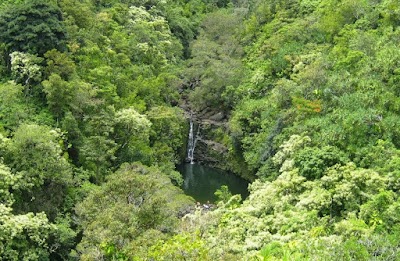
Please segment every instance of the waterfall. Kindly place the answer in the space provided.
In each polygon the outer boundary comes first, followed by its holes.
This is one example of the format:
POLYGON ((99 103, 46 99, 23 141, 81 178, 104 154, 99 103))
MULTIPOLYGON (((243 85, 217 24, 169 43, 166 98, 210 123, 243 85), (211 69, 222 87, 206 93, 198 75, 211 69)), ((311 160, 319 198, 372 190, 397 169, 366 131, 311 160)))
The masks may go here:
POLYGON ((197 135, 194 135, 194 124, 191 116, 190 121, 190 125, 188 141, 187 150, 187 156, 188 162, 189 160, 192 165, 194 162, 194 152, 197 140, 197 135))

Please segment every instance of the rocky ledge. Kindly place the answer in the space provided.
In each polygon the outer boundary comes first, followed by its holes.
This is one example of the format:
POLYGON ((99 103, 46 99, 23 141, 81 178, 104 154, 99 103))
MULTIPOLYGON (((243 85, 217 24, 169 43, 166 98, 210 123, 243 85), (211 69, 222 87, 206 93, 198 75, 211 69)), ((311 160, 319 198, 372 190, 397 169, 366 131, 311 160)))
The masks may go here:
POLYGON ((229 138, 228 133, 228 128, 226 116, 221 112, 202 111, 198 113, 192 113, 188 114, 194 123, 194 133, 196 136, 196 144, 194 154, 195 161, 213 167, 224 169, 230 169, 227 165, 228 161, 227 157, 228 155, 228 149, 227 142, 229 138))

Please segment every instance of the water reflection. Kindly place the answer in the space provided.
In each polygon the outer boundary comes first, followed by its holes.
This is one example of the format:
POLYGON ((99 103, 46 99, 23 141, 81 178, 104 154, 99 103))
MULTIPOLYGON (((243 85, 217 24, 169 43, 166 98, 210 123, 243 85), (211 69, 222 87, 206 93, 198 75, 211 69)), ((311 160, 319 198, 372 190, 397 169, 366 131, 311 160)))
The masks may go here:
POLYGON ((178 166, 177 170, 182 173, 184 180, 182 187, 186 194, 192 196, 195 200, 199 202, 204 203, 208 201, 215 202, 216 198, 214 192, 218 189, 223 185, 227 185, 229 188, 232 194, 241 194, 243 199, 247 197, 249 193, 247 189, 248 185, 247 181, 230 173, 205 166, 197 164, 185 164, 178 166))

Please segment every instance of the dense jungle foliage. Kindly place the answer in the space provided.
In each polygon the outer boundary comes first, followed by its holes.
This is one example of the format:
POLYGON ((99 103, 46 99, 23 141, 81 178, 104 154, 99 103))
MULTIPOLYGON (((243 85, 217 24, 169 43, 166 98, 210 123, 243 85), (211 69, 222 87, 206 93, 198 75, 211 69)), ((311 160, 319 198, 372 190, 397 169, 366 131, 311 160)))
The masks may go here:
POLYGON ((400 260, 400 2, 395 0, 40 0, 0 0, 0 260, 400 260), (188 127, 183 102, 194 111, 210 110, 228 115, 228 131, 220 134, 220 141, 229 148, 227 163, 233 172, 252 180, 249 199, 242 201, 239 195, 230 195, 225 186, 215 193, 221 198, 215 211, 205 211, 179 189, 183 177, 174 169, 184 158, 188 127))

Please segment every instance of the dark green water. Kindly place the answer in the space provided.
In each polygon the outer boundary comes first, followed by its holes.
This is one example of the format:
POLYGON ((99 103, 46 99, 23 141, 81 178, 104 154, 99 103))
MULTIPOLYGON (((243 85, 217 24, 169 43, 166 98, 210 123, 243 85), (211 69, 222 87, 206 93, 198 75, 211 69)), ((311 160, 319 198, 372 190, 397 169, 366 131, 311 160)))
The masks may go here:
POLYGON ((182 188, 186 194, 192 196, 197 201, 201 203, 205 203, 209 200, 212 204, 217 199, 213 193, 223 185, 227 185, 232 194, 241 194, 243 200, 249 195, 247 188, 249 183, 245 180, 233 174, 220 170, 197 164, 193 164, 187 163, 188 164, 183 164, 177 167, 177 170, 183 175, 184 181, 182 188))

